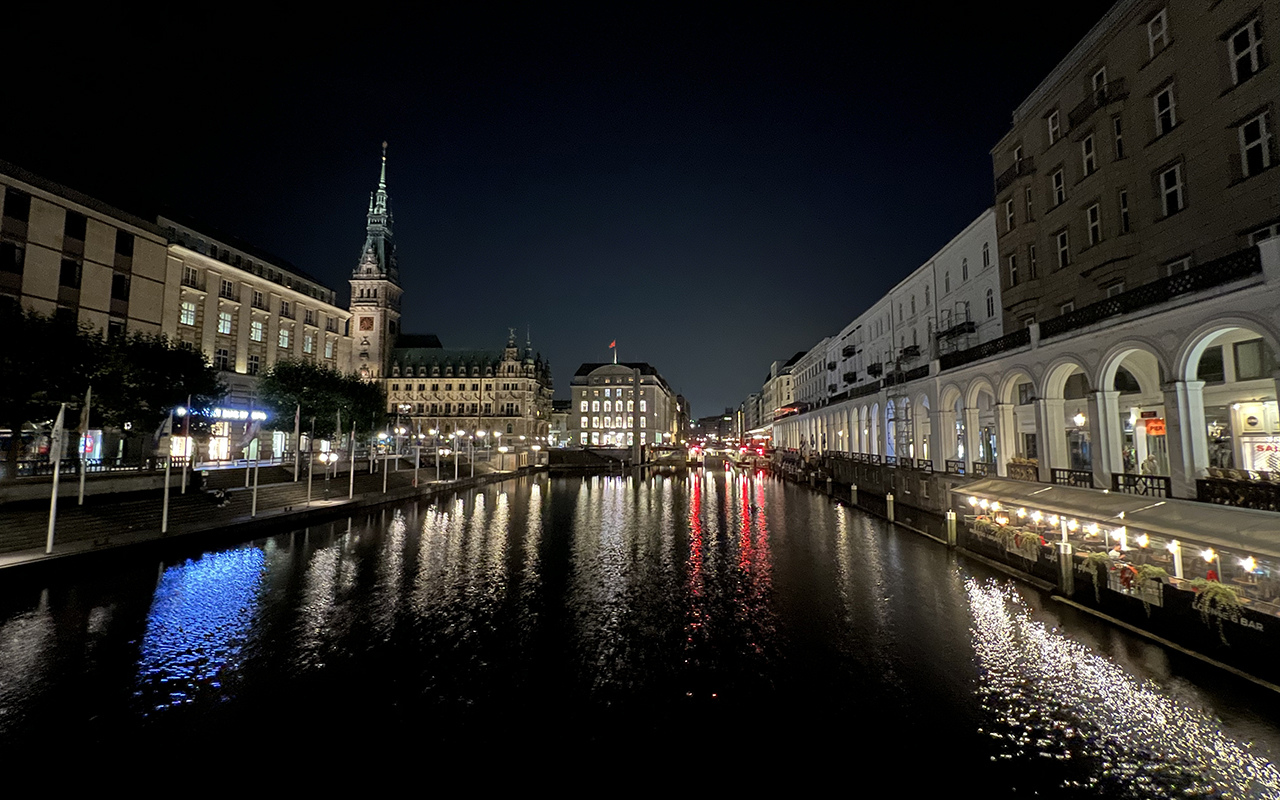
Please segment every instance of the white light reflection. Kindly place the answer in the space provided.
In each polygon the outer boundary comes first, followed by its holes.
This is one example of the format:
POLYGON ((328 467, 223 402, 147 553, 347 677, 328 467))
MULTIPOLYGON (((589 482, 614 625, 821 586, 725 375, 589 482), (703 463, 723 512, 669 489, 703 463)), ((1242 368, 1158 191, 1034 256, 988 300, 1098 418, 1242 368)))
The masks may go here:
POLYGON ((1157 683, 1138 679, 1107 658, 1035 620, 1012 587, 991 581, 981 585, 970 577, 965 583, 974 623, 973 633, 982 676, 980 690, 985 710, 996 719, 987 733, 1007 748, 1002 758, 1044 757, 1059 760, 1080 759, 1098 765, 1091 789, 1137 797, 1280 797, 1280 772, 1273 764, 1222 732, 1219 721, 1200 709, 1189 707, 1169 696, 1157 683))

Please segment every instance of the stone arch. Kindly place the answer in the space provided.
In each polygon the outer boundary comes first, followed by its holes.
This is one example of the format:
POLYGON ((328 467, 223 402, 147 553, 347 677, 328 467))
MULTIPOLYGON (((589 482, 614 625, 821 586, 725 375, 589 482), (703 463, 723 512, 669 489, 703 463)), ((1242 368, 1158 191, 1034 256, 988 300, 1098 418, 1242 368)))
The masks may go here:
POLYGON ((1017 404, 1020 399, 1017 394, 1018 386, 1025 383, 1031 383, 1033 387, 1033 393, 1037 398, 1039 389, 1030 368, 1022 365, 1011 365, 1001 376, 998 383, 997 402, 1017 404))
POLYGON ((1132 338, 1120 342, 1108 349, 1101 361, 1100 366, 1092 381, 1092 386, 1097 390, 1110 391, 1114 385, 1117 371, 1127 359, 1133 361, 1135 356, 1141 360, 1150 362, 1126 366, 1127 370, 1138 380, 1144 393, 1160 392, 1161 375, 1167 376, 1171 375, 1166 355, 1155 341, 1145 338, 1132 338))
POLYGON ((872 404, 869 415, 870 421, 870 443, 871 447, 870 452, 874 454, 881 454, 880 441, 880 407, 878 402, 872 404))
POLYGON ((1185 339, 1178 352, 1175 362, 1175 374, 1177 380, 1195 380, 1200 358, 1213 341, 1224 334, 1239 330, 1247 330, 1257 334, 1266 343, 1273 356, 1280 356, 1280 334, 1267 320, 1251 317, 1240 316, 1222 318, 1199 326, 1185 339))

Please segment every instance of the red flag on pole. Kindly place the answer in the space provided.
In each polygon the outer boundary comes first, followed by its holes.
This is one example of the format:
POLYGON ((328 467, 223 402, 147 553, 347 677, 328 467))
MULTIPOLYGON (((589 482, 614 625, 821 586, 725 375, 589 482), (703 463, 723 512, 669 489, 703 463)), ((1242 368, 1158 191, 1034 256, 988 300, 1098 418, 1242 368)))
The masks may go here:
POLYGON ((616 347, 616 340, 613 340, 609 346, 611 349, 616 347))

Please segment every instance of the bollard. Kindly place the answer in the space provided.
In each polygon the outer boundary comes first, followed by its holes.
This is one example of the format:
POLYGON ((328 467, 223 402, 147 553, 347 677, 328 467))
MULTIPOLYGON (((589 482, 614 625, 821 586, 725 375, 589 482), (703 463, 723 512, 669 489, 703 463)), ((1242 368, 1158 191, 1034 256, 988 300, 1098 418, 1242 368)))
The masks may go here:
POLYGON ((851 484, 851 504, 856 506, 858 503, 858 488, 856 484, 851 484))
POLYGON ((1068 598, 1074 595, 1074 565, 1073 552, 1071 542, 1058 542, 1060 574, 1060 588, 1068 598))
POLYGON ((893 522, 894 520, 894 498, 892 494, 887 494, 885 500, 886 498, 887 515, 888 521, 893 522))
POLYGON ((949 547, 955 547, 957 544, 957 520, 956 513, 949 509, 946 516, 947 532, 947 543, 949 547))

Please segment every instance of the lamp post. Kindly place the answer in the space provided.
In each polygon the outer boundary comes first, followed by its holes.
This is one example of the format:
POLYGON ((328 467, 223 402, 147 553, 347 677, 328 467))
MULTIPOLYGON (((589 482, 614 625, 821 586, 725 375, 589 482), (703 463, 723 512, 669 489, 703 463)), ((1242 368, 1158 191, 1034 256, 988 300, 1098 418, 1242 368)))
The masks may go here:
POLYGON ((539 451, 541 450, 541 446, 537 444, 533 444, 531 448, 533 452, 534 456, 533 460, 534 462, 534 466, 537 466, 539 462, 539 451))
POLYGON ((455 474, 454 479, 455 481, 459 479, 459 466, 458 457, 460 449, 460 443, 459 439, 463 435, 461 431, 456 430, 450 435, 454 438, 453 452, 455 467, 455 474))
POLYGON ((386 494, 387 484, 387 459, 386 444, 389 437, 386 432, 379 432, 378 437, 384 448, 383 467, 383 474, 384 478, 383 483, 383 493, 386 494))
POLYGON ((484 445, 486 461, 488 464, 490 455, 487 435, 487 431, 483 430, 478 430, 475 435, 481 439, 484 445))
POLYGON ((470 477, 474 479, 474 436, 468 436, 470 473, 470 477))
POLYGON ((440 481, 440 458, 439 435, 439 430, 435 428, 430 428, 429 432, 432 437, 435 451, 435 469, 436 473, 435 480, 440 481))
POLYGON ((509 449, 505 446, 500 446, 497 448, 500 454, 500 471, 505 471, 505 456, 509 449))
POLYGON ((329 467, 336 464, 339 458, 337 451, 331 450, 320 452, 319 457, 325 468, 325 489, 324 496, 326 500, 329 496, 330 486, 330 472, 329 467))

